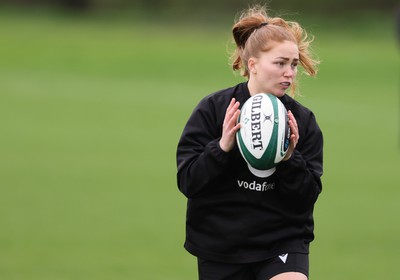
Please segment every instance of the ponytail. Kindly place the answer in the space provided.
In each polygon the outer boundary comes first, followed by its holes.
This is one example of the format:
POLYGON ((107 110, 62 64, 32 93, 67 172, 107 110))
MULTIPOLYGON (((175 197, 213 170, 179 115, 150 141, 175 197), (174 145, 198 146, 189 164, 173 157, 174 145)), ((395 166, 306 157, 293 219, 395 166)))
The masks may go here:
POLYGON ((232 67, 234 71, 239 70, 242 72, 242 76, 248 77, 247 62, 245 65, 242 58, 246 43, 249 38, 254 31, 262 27, 267 24, 267 15, 265 11, 256 6, 243 13, 239 19, 234 25, 232 29, 233 38, 236 44, 236 48, 234 52, 231 57, 232 61, 232 67))

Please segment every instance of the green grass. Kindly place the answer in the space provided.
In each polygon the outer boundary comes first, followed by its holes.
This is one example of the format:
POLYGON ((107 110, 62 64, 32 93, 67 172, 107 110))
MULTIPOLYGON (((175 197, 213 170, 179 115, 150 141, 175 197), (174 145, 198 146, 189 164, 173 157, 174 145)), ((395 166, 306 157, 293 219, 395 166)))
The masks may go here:
MULTIPOLYGON (((2 13, 0 19, 0 182, 0 278, 8 280, 19 279, 170 279, 176 280, 197 279, 196 260, 183 250, 186 199, 177 190, 175 179, 175 148, 184 124, 193 108, 204 95, 239 82, 241 78, 233 75, 228 65, 226 52, 230 26, 181 27, 159 23, 147 24, 143 22, 56 17, 46 15, 32 16, 2 13)), ((372 21, 363 19, 337 23, 323 19, 308 23, 316 36, 315 49, 322 62, 318 78, 302 77, 299 100, 314 110, 325 137, 325 159, 324 190, 316 206, 316 241, 312 244, 311 265, 311 279, 389 279, 396 275, 400 236, 399 211, 400 179, 399 134, 398 47, 391 19, 381 17, 372 21)))

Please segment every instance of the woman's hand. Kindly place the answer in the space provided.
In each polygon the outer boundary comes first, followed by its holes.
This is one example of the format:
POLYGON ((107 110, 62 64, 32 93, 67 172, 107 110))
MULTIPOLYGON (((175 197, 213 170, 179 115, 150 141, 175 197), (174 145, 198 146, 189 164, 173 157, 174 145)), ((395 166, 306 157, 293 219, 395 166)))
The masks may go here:
POLYGON ((291 133, 290 138, 290 144, 287 152, 285 157, 283 158, 283 162, 284 161, 288 160, 291 156, 297 144, 299 139, 299 135, 297 122, 294 116, 290 110, 289 110, 288 114, 289 120, 289 124, 291 133))
POLYGON ((222 136, 219 142, 220 147, 223 151, 227 152, 231 151, 235 144, 235 141, 236 133, 239 129, 240 128, 240 124, 236 122, 239 116, 240 112, 239 108, 240 104, 240 103, 235 100, 233 97, 226 111, 225 118, 224 117, 222 136))

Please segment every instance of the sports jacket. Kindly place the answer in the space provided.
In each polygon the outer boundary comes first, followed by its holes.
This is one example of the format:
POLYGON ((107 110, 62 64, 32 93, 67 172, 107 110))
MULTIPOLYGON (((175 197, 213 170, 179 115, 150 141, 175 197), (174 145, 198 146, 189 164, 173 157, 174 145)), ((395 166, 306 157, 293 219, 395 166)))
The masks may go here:
POLYGON ((275 173, 268 178, 259 178, 251 173, 237 146, 228 153, 224 152, 219 145, 226 110, 233 97, 242 105, 250 96, 246 82, 233 87, 216 92, 204 98, 193 111, 182 133, 177 149, 177 181, 180 191, 188 198, 186 228, 186 240, 184 246, 191 254, 201 258, 220 262, 243 263, 261 261, 284 253, 308 253, 310 243, 314 238, 313 208, 321 189, 323 137, 312 112, 287 95, 280 98, 287 110, 291 110, 297 120, 300 137, 295 150, 290 159, 277 165, 275 173))

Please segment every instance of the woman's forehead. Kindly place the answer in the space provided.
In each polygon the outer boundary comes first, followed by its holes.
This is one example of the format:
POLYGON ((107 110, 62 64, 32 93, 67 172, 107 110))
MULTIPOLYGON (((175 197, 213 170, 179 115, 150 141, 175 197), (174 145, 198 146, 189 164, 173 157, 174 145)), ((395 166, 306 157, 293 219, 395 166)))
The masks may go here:
POLYGON ((299 58, 299 50, 297 44, 293 42, 289 41, 284 41, 282 42, 273 42, 269 44, 268 48, 267 48, 261 52, 264 54, 266 54, 273 57, 281 57, 285 58, 294 59, 299 58))

